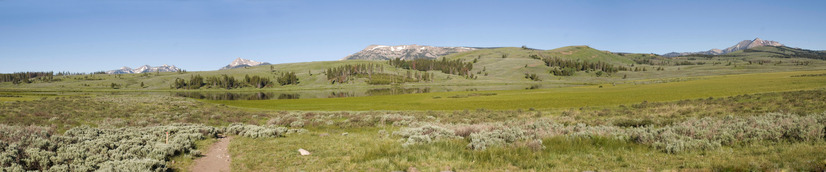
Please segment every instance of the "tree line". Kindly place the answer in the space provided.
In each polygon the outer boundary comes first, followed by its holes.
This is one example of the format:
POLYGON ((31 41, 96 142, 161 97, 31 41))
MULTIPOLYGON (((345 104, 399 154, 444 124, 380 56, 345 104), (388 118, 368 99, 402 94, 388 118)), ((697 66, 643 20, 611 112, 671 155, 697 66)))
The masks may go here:
MULTIPOLYGON (((251 87, 256 88, 272 87, 274 83, 267 77, 245 75, 244 80, 239 80, 232 76, 224 74, 218 76, 203 77, 200 75, 191 75, 189 81, 181 78, 176 78, 171 87, 175 89, 189 89, 212 88, 234 89, 235 88, 251 87)), ((281 85, 298 84, 298 79, 293 72, 286 72, 277 78, 276 77, 276 82, 281 85)))
POLYGON ((380 65, 376 64, 349 64, 341 66, 328 68, 324 73, 326 76, 328 81, 332 83, 345 83, 349 81, 353 77, 360 75, 367 75, 368 78, 372 79, 374 73, 382 73, 384 70, 380 65))
POLYGON ((550 67, 557 67, 549 71, 557 76, 571 76, 577 71, 600 71, 608 73, 615 73, 619 71, 626 71, 629 69, 627 67, 614 65, 599 61, 595 62, 576 60, 565 59, 554 57, 547 58, 542 59, 545 64, 550 67))
POLYGON ((380 85, 387 84, 408 82, 427 81, 432 81, 434 74, 426 72, 416 72, 406 71, 405 75, 384 73, 384 69, 378 64, 348 64, 342 66, 327 68, 324 73, 331 84, 340 83, 346 83, 355 78, 366 78, 368 79, 367 83, 380 85))
POLYGON ((34 79, 35 79, 48 82, 48 81, 52 81, 54 76, 54 72, 15 72, 17 73, 5 74, 0 74, 0 82, 11 82, 14 84, 27 83, 31 83, 33 78, 34 79))
POLYGON ((445 58, 441 58, 441 60, 421 59, 407 60, 403 60, 399 58, 394 59, 390 59, 388 63, 392 66, 399 68, 416 70, 423 71, 435 70, 443 72, 443 73, 464 76, 468 78, 473 78, 473 74, 470 73, 473 67, 473 63, 469 62, 464 62, 460 59, 452 60, 448 60, 445 58))
POLYGON ((279 84, 283 86, 284 85, 295 85, 299 84, 299 80, 295 73, 293 72, 283 72, 285 73, 281 73, 281 75, 276 79, 279 84))

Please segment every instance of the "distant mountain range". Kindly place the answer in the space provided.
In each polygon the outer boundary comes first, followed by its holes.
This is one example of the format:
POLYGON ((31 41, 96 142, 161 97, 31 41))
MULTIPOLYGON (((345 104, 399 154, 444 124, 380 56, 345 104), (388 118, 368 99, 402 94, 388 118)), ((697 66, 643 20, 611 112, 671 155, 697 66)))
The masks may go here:
MULTIPOLYGON (((487 49, 493 49, 494 47, 487 48, 483 47, 441 47, 410 44, 412 45, 399 45, 395 46, 381 45, 370 45, 360 51, 342 58, 341 60, 387 60, 399 58, 404 60, 421 59, 432 59, 456 53, 487 49)), ((693 52, 673 52, 662 55, 664 57, 674 57, 697 54, 704 55, 721 55, 743 50, 769 46, 770 47, 784 48, 789 51, 794 50, 801 50, 792 55, 784 54, 776 54, 776 56, 797 56, 816 57, 819 59, 824 51, 817 51, 798 49, 785 47, 785 45, 775 41, 767 40, 763 40, 758 37, 753 40, 744 40, 733 46, 723 49, 712 49, 707 51, 693 52)), ((110 70, 105 73, 112 74, 120 74, 141 73, 154 72, 158 71, 163 72, 174 72, 182 70, 175 66, 166 65, 154 67, 148 65, 144 65, 134 69, 126 67, 116 70, 110 70)), ((272 65, 267 62, 260 62, 238 57, 229 64, 219 69, 221 70, 266 65, 272 65)))
POLYGON ((264 62, 259 62, 252 60, 247 59, 243 59, 239 57, 226 66, 221 68, 220 70, 230 69, 239 68, 256 66, 263 65, 270 65, 270 63, 264 62))
POLYGON ((345 57, 340 60, 386 60, 398 58, 409 60, 422 58, 429 59, 434 59, 444 55, 475 50, 478 48, 462 47, 443 47, 427 46, 412 44, 414 45, 400 45, 396 46, 378 45, 371 45, 360 51, 351 55, 345 57))
POLYGON ((158 72, 156 71, 163 72, 175 72, 181 70, 181 69, 173 65, 171 66, 165 64, 165 65, 154 67, 152 67, 148 65, 141 66, 137 68, 133 69, 125 66, 117 70, 110 70, 105 73, 109 74, 126 74, 141 73, 158 72))
POLYGON ((747 49, 758 47, 767 46, 785 46, 779 42, 767 40, 763 40, 759 38, 755 38, 754 40, 744 40, 735 45, 722 50, 718 49, 712 49, 707 51, 693 52, 673 52, 662 55, 662 56, 667 57, 676 57, 680 56, 696 54, 707 55, 719 55, 726 54, 737 51, 747 49))

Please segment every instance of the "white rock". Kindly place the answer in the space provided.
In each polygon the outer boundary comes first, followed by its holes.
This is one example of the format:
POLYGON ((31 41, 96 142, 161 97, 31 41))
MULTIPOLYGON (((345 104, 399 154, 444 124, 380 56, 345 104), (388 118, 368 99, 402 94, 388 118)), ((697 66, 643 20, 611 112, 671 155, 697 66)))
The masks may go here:
POLYGON ((298 148, 298 150, 301 156, 302 155, 308 155, 312 154, 308 151, 300 148, 299 150, 298 148))

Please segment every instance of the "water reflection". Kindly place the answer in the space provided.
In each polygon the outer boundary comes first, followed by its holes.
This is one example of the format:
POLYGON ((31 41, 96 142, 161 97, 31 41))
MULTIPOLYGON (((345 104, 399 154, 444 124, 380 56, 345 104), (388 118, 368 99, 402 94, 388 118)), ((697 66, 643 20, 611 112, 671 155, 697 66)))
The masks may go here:
POLYGON ((225 92, 221 93, 199 92, 177 92, 174 96, 193 98, 199 99, 216 100, 257 100, 280 99, 299 99, 301 94, 293 93, 279 93, 281 94, 271 93, 258 92, 250 93, 237 93, 225 92))
POLYGON ((280 99, 296 99, 329 98, 356 97, 368 96, 391 95, 438 92, 465 91, 509 90, 524 89, 526 85, 508 85, 506 86, 495 85, 487 87, 481 86, 448 86, 426 87, 416 87, 410 88, 396 87, 369 89, 364 88, 344 89, 297 90, 285 91, 270 91, 230 92, 210 91, 196 92, 198 91, 177 92, 155 91, 138 91, 140 92, 131 91, 93 92, 75 91, 63 92, 0 92, 0 96, 19 95, 57 96, 64 95, 78 95, 82 96, 89 95, 168 95, 198 99, 217 100, 257 100, 280 99))
POLYGON ((336 91, 332 92, 326 97, 328 98, 332 98, 349 97, 354 97, 357 95, 352 92, 334 92, 336 91))
POLYGON ((424 93, 428 93, 430 92, 430 88, 404 88, 394 87, 392 88, 371 89, 366 92, 366 94, 370 96, 385 95, 393 95, 403 94, 424 93))
POLYGON ((298 92, 287 92, 289 93, 281 92, 177 92, 173 94, 174 96, 211 100, 257 100, 280 99, 320 98, 331 98, 352 97, 365 96, 390 95, 420 93, 427 93, 431 91, 430 88, 399 88, 396 87, 392 88, 371 89, 364 91, 320 91, 298 92))

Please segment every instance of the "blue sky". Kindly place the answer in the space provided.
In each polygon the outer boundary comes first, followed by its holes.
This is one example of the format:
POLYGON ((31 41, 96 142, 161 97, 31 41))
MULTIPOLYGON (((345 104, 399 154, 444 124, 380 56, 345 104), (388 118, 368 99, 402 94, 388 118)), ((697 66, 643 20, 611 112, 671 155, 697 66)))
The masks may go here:
POLYGON ((27 71, 57 71, 88 72, 115 69, 125 66, 135 67, 146 64, 154 66, 166 64, 173 65, 192 71, 215 70, 229 63, 237 57, 276 63, 337 60, 358 51, 371 44, 397 45, 410 44, 441 46, 472 46, 476 47, 527 46, 532 48, 549 49, 572 45, 588 45, 594 48, 618 52, 666 53, 671 52, 698 51, 731 46, 742 40, 759 38, 778 41, 792 47, 820 50, 826 49, 826 9, 826 1, 509 1, 455 1, 451 0, 381 1, 356 1, 180 0, 175 1, 153 0, 0 0, 0 73, 27 71))

